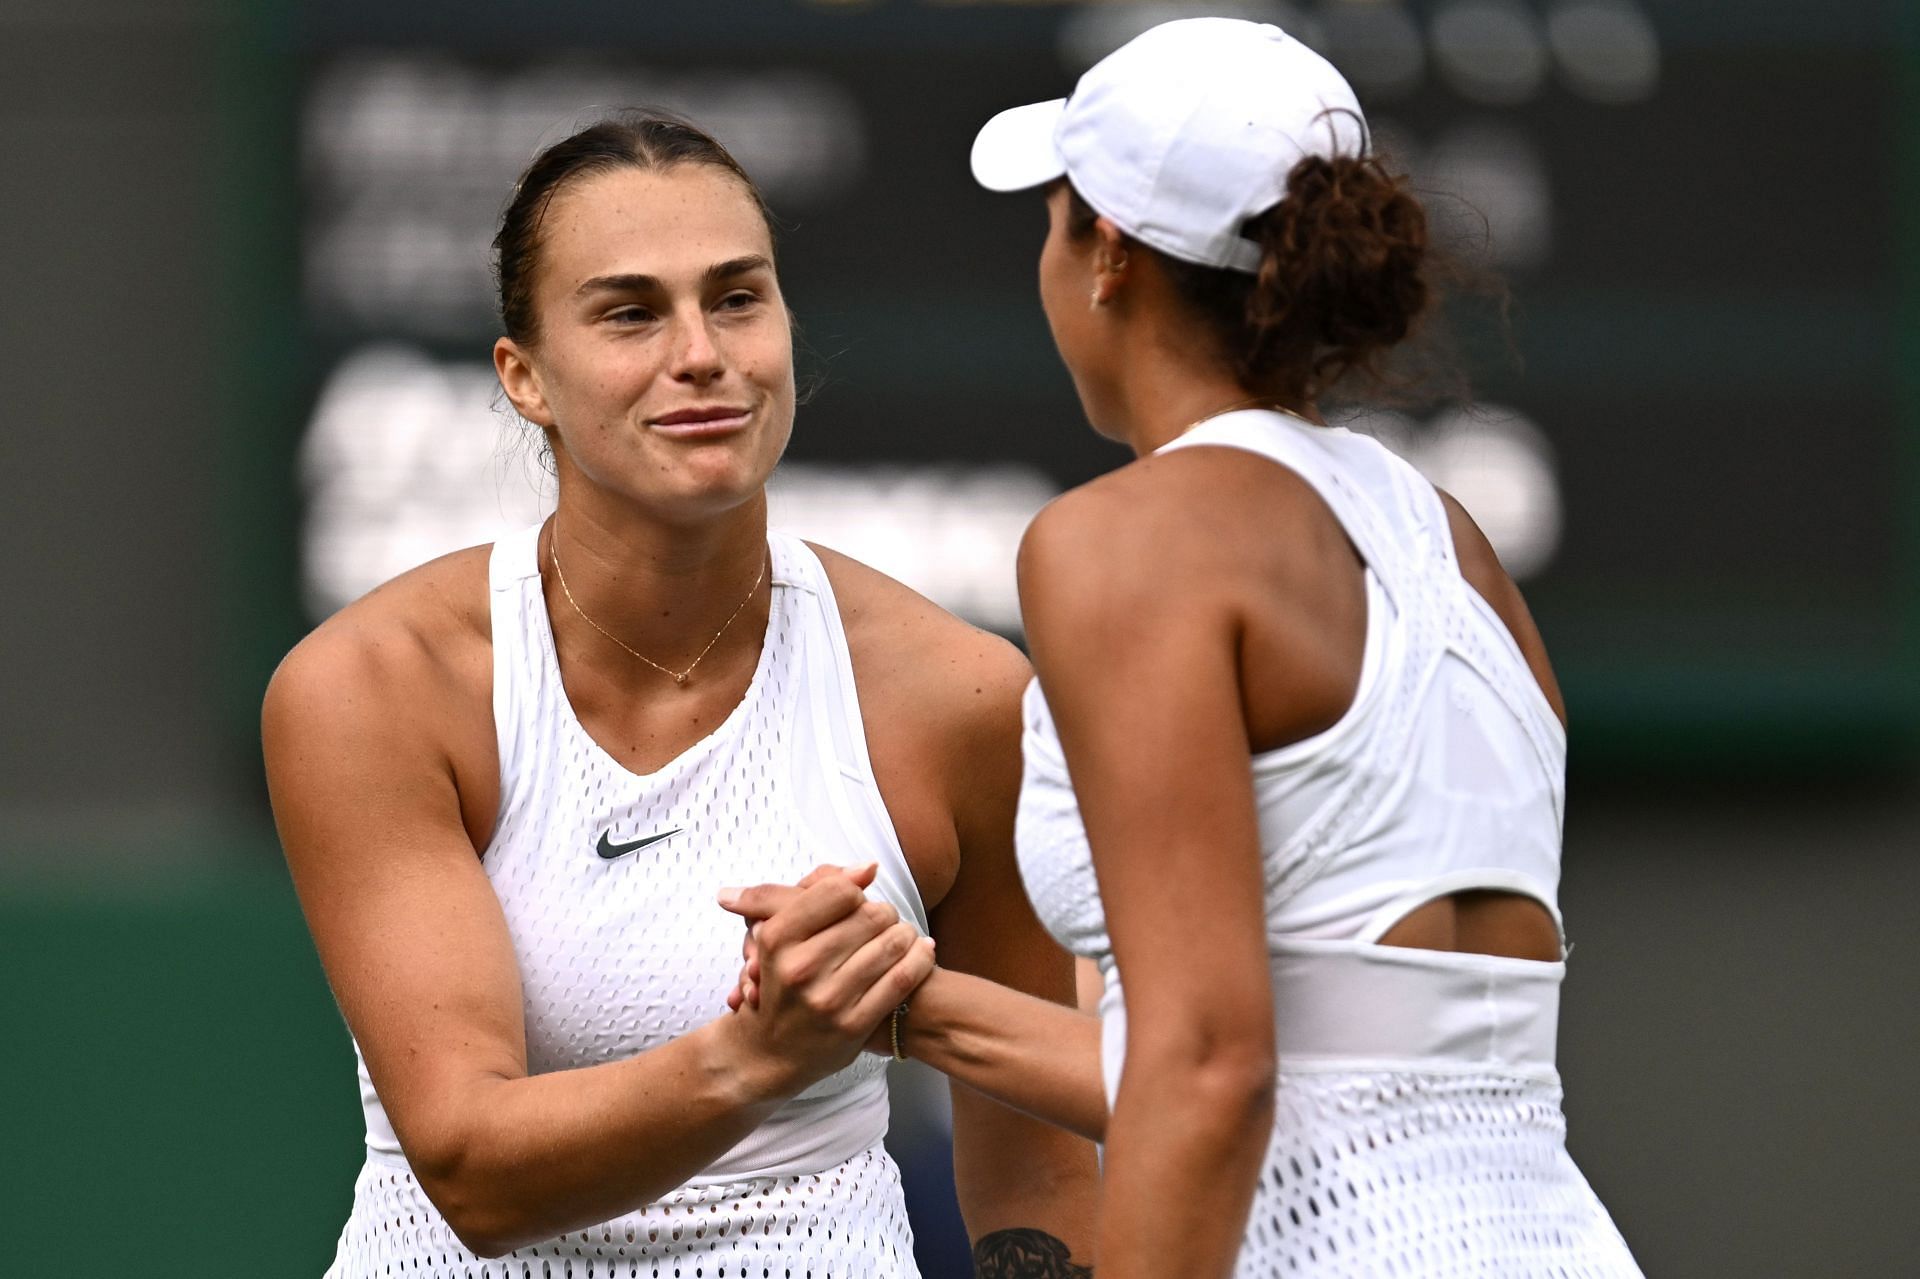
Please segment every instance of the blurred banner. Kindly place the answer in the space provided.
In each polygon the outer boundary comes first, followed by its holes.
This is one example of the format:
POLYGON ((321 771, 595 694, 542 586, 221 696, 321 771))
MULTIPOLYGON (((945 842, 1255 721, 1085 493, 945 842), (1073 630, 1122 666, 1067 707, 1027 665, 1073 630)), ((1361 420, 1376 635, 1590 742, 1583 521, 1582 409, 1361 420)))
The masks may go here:
POLYGON ((980 624, 1018 636, 1012 557, 1023 523, 1052 495, 1125 459, 1085 427, 1035 301, 1034 264, 1044 225, 1037 198, 988 196, 970 183, 965 160, 974 129, 1000 107, 1065 93, 1089 63, 1148 25, 1179 14, 1222 11, 1277 22, 1331 55, 1354 79, 1384 151, 1416 176, 1441 226, 1511 284, 1513 351, 1484 308, 1460 316, 1480 402, 1418 415, 1352 411, 1340 420, 1380 435, 1468 505, 1526 588, 1569 690, 1582 760, 1849 763, 1912 744, 1916 703, 1916 427, 1898 375, 1898 262, 1899 48, 1874 16, 1645 0, 1240 0, 1222 5, 734 2, 723 25, 706 3, 553 1, 531 23, 522 8, 334 1, 304 6, 258 50, 282 90, 284 153, 252 161, 285 168, 299 193, 274 241, 297 261, 297 314, 280 322, 301 429, 254 451, 262 474, 299 479, 280 522, 299 559, 263 554, 255 583, 298 603, 251 633, 253 675, 289 634, 410 564, 536 519, 551 496, 526 433, 497 397, 487 355, 496 331, 488 245, 515 176, 537 148, 621 105, 665 105, 712 129, 757 177, 781 221, 782 277, 803 329, 802 374, 820 380, 775 487, 775 522, 874 562, 980 624))

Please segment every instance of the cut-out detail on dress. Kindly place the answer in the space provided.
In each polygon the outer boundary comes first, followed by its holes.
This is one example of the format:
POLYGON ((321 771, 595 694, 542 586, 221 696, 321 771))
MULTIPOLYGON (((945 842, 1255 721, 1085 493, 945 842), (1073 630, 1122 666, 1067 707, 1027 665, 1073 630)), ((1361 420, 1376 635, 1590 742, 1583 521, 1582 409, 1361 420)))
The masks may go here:
MULTIPOLYGON (((1237 448, 1295 472, 1324 500, 1364 562, 1368 616, 1359 687, 1345 716, 1315 737, 1249 758, 1264 871, 1266 929, 1279 1065, 1274 1127, 1235 1273, 1243 1279, 1283 1276, 1572 1276, 1638 1279, 1640 1273, 1614 1225, 1566 1153, 1555 1045, 1563 962, 1377 944, 1409 910, 1455 891, 1508 891, 1541 903, 1557 929, 1566 734, 1509 631, 1460 573, 1445 507, 1430 483, 1372 439, 1260 410, 1216 416, 1168 446, 1237 448)), ((1126 1006, 1085 831, 1051 713, 1037 681, 1024 696, 1024 771, 1017 830, 1020 870, 1040 919, 1059 941, 1101 966, 1102 1068, 1110 1101, 1125 1068, 1126 1006)))

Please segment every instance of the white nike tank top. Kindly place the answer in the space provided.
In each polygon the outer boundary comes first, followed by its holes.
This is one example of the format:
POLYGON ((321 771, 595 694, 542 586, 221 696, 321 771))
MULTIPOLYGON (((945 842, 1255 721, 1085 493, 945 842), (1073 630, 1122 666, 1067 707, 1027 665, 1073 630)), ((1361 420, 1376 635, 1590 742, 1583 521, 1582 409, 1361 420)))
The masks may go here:
MULTIPOLYGON (((1326 502, 1364 560, 1368 616, 1360 680, 1350 710, 1325 732, 1249 759, 1264 866, 1267 928, 1280 1072, 1274 1128, 1236 1275, 1638 1275, 1619 1233, 1567 1155, 1554 1052, 1562 964, 1381 946, 1378 938, 1420 903, 1470 888, 1498 889, 1536 898, 1560 921, 1557 899, 1566 748, 1564 733, 1505 624, 1461 576, 1445 509, 1431 483, 1371 438, 1255 409, 1213 417, 1163 448, 1229 446, 1292 469, 1326 502)), ((1111 1103, 1125 1067, 1126 1008, 1083 824, 1051 713, 1037 681, 1026 690, 1023 782, 1017 832, 1020 870, 1041 920, 1065 946, 1101 964, 1102 1063, 1111 1103)))
MULTIPOLYGON (((714 902, 721 886, 794 881, 821 863, 880 863, 872 895, 926 931, 926 914, 874 777, 840 614, 821 562, 801 541, 770 535, 772 603, 760 659, 744 698, 712 733, 652 774, 632 774, 594 742, 573 713, 560 676, 537 563, 538 526, 495 544, 490 562, 494 712, 501 772, 500 813, 481 862, 499 897, 521 970, 531 1073, 586 1067, 642 1053, 727 1013, 724 1000, 737 978, 742 923, 714 902)), ((887 1125, 885 1060, 868 1054, 807 1089, 674 1194, 629 1216, 486 1262, 467 1253, 416 1184, 363 1064, 359 1072, 369 1153, 332 1275, 387 1274, 385 1267, 474 1276, 541 1275, 538 1260, 569 1261, 575 1274, 674 1274, 677 1258, 709 1258, 712 1273, 732 1274, 735 1255, 756 1274, 776 1256, 809 1263, 796 1273, 889 1277, 915 1274, 897 1172, 879 1144, 887 1125)))

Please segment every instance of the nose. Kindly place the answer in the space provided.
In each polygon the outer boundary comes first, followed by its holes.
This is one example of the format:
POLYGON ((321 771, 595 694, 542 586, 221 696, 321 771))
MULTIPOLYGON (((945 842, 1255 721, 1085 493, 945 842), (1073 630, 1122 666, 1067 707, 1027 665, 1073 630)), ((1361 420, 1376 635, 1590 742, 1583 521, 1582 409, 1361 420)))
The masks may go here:
POLYGON ((671 368, 675 380, 701 385, 713 382, 724 370, 724 359, 708 323, 706 314, 702 311, 683 318, 677 327, 676 341, 671 368))

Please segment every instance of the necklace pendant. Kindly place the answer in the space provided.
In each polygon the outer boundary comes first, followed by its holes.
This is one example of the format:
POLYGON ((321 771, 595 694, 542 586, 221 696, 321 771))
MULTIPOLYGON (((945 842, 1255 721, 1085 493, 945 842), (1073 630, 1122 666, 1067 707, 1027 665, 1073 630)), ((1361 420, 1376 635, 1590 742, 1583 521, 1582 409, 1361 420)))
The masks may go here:
POLYGON ((676 684, 683 686, 687 683, 690 672, 684 672, 673 675, 676 684))

